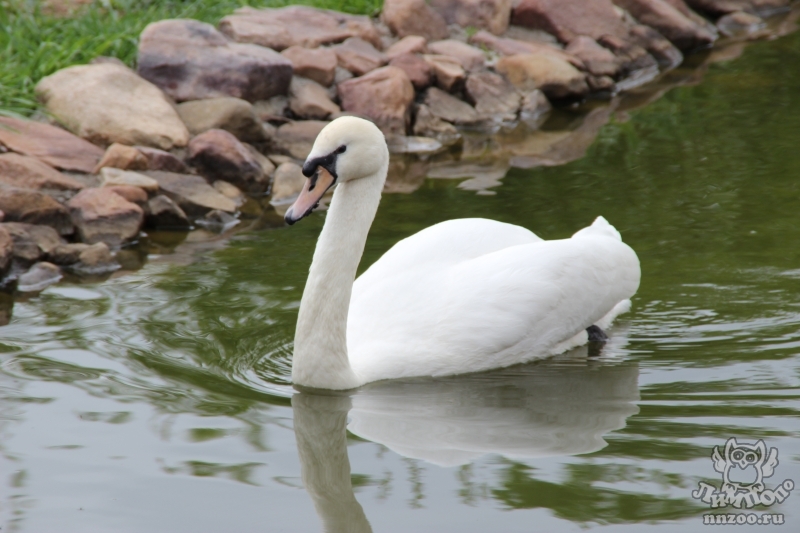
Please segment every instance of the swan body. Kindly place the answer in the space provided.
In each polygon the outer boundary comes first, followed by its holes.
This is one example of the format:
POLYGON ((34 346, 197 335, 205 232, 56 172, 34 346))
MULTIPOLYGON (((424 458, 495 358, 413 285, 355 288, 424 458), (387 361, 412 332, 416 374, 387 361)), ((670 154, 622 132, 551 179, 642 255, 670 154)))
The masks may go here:
POLYGON ((459 219, 436 224, 400 241, 355 281, 356 272, 385 181, 389 158, 383 134, 372 123, 353 117, 341 117, 323 128, 302 170, 310 178, 295 204, 285 214, 290 224, 309 214, 326 190, 338 183, 313 258, 298 317, 292 373, 295 385, 331 389, 349 389, 377 380, 421 376, 438 376, 483 371, 553 355, 587 342, 586 328, 594 324, 605 329, 618 314, 627 311, 639 284, 640 270, 637 254, 621 240, 620 234, 601 216, 568 239, 545 241, 523 227, 484 219, 459 219))

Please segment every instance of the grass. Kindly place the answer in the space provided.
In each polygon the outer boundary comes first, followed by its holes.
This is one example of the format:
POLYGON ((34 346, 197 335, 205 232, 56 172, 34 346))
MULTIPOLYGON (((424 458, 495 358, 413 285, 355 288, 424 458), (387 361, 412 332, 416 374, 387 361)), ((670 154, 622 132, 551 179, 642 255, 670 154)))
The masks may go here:
POLYGON ((99 0, 75 12, 70 18, 60 18, 43 12, 38 1, 24 0, 0 0, 0 115, 31 115, 38 107, 33 88, 40 79, 56 71, 75 64, 86 64, 99 55, 117 57, 131 67, 135 66, 138 36, 149 23, 168 18, 192 18, 216 25, 220 18, 245 5, 256 7, 278 7, 291 4, 302 4, 360 14, 373 14, 380 8, 383 0, 255 0, 251 1, 241 0, 99 0))

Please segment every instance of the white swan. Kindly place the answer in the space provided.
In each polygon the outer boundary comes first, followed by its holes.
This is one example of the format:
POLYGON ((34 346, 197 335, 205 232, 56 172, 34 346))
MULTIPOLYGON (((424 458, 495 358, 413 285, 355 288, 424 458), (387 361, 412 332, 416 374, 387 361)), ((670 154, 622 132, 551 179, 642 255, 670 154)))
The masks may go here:
POLYGON ((388 170, 389 155, 384 136, 372 122, 353 117, 341 117, 328 124, 319 134, 302 170, 308 179, 302 192, 284 217, 291 225, 310 213, 327 189, 338 183, 316 248, 301 303, 295 337, 292 376, 295 385, 327 389, 349 389, 377 380, 418 376, 436 376, 482 371, 553 355, 588 341, 587 326, 607 327, 617 314, 627 311, 640 282, 640 266, 635 252, 621 241, 619 233, 601 217, 568 239, 544 241, 523 227, 482 219, 458 219, 436 224, 399 242, 356 280, 355 275, 377 209, 388 170))

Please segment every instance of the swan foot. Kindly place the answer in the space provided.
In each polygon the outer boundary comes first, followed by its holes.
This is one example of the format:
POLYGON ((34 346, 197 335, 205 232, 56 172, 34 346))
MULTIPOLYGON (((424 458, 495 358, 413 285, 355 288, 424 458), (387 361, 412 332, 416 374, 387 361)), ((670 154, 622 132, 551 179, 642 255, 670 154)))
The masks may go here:
POLYGON ((593 325, 586 329, 588 336, 588 357, 598 357, 601 353, 603 347, 608 340, 608 336, 600 327, 593 325))

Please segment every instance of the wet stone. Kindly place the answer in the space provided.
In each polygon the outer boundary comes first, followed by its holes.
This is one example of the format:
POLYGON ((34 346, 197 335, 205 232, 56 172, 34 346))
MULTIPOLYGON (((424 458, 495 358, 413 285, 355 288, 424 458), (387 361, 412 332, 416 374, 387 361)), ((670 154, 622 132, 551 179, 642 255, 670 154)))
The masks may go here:
POLYGON ((37 292, 61 280, 63 276, 58 266, 48 262, 40 262, 35 264, 26 272, 18 277, 17 289, 21 292, 37 292))
POLYGON ((58 265, 69 265, 78 262, 82 252, 91 246, 84 243, 62 243, 54 247, 47 255, 47 259, 51 262, 58 265))
POLYGON ((148 215, 145 223, 149 227, 161 229, 189 229, 191 225, 189 219, 182 209, 169 198, 163 195, 158 195, 148 201, 148 215))
POLYGON ((58 234, 52 227, 12 222, 2 222, 0 226, 6 230, 11 237, 13 242, 13 257, 22 263, 27 265, 32 263, 45 256, 54 248, 63 242, 58 234))

